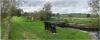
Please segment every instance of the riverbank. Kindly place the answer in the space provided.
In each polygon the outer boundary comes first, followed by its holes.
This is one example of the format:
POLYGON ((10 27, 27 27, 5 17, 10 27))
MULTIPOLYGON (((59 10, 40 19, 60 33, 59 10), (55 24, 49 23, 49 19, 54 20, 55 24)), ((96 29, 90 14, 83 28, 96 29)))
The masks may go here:
POLYGON ((89 33, 91 40, 99 40, 98 37, 99 35, 100 37, 100 30, 98 35, 98 31, 90 31, 78 30, 86 33, 89 33))
POLYGON ((90 40, 90 35, 89 37, 88 33, 85 33, 76 29, 69 28, 65 28, 57 27, 57 31, 56 29, 57 33, 54 35, 51 33, 44 30, 44 25, 42 21, 31 21, 31 22, 26 20, 24 17, 13 17, 12 20, 12 27, 11 36, 12 40, 13 40, 17 39, 15 40, 23 39, 21 40, 26 39, 32 40, 30 39, 35 40, 35 39, 48 40, 60 40, 58 39, 63 40, 90 40))

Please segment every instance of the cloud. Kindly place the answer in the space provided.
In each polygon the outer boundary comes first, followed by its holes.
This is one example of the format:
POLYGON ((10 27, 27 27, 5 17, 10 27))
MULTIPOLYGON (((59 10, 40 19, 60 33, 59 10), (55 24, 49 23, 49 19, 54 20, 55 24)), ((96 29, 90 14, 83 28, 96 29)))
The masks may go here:
POLYGON ((37 11, 43 9, 39 6, 35 7, 21 7, 19 8, 23 9, 24 12, 32 12, 37 11))
POLYGON ((86 7, 81 8, 81 7, 76 8, 74 7, 63 7, 61 8, 57 7, 53 7, 52 10, 54 13, 73 13, 71 12, 76 13, 86 13, 90 11, 90 8, 86 7))
POLYGON ((24 11, 31 12, 35 12, 33 11, 42 9, 43 5, 48 1, 51 2, 52 6, 52 11, 55 12, 63 13, 72 12, 88 12, 89 10, 88 1, 90 0, 23 0, 26 2, 24 3, 23 4, 21 7, 24 11))

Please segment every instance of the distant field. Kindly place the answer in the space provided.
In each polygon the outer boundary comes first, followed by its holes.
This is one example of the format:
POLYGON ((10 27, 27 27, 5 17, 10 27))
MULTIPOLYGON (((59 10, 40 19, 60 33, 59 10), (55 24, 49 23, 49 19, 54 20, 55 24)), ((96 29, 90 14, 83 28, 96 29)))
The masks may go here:
POLYGON ((96 26, 98 21, 97 20, 96 18, 71 18, 67 19, 69 22, 74 23, 81 24, 94 25, 96 26))
POLYGON ((34 40, 58 40, 56 39, 63 40, 67 40, 65 39, 70 40, 91 40, 89 35, 87 34, 89 33, 82 32, 78 30, 69 28, 61 28, 57 27, 57 33, 54 35, 49 32, 48 32, 44 30, 44 26, 42 21, 27 21, 27 19, 23 17, 13 17, 12 20, 12 25, 11 29, 12 27, 11 36, 12 40, 21 40, 25 39, 34 40))
POLYGON ((97 18, 93 18, 89 17, 90 18, 84 17, 62 17, 62 16, 58 18, 56 17, 52 17, 52 20, 56 20, 65 21, 67 23, 71 23, 84 24, 97 26, 98 21, 97 18))

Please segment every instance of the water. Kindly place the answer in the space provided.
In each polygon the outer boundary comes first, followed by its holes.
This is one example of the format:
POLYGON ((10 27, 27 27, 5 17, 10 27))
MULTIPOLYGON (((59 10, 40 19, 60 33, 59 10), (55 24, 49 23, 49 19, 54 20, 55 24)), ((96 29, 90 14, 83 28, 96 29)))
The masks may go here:
POLYGON ((99 32, 97 31, 86 31, 80 30, 83 32, 88 32, 90 36, 92 39, 93 40, 100 40, 100 30, 99 32))
POLYGON ((98 40, 98 33, 96 32, 89 32, 90 35, 93 40, 98 40))
POLYGON ((100 40, 100 31, 96 31, 92 32, 89 32, 93 39, 98 40, 100 40))

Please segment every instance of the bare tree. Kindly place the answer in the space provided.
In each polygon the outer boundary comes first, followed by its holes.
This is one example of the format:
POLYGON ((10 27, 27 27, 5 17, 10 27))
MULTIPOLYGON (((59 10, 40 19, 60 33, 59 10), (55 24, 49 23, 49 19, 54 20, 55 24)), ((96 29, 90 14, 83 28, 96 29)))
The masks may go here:
MULTIPOLYGON (((96 14, 97 20, 97 22, 98 26, 97 24, 99 31, 100 29, 100 18, 99 20, 100 16, 100 0, 90 0, 89 5, 90 6, 92 10, 91 9, 92 13, 96 14)), ((98 33, 98 39, 100 39, 100 30, 98 33)))
POLYGON ((46 5, 45 3, 43 8, 45 20, 50 20, 51 14, 52 16, 51 8, 52 6, 50 2, 47 2, 46 5))

